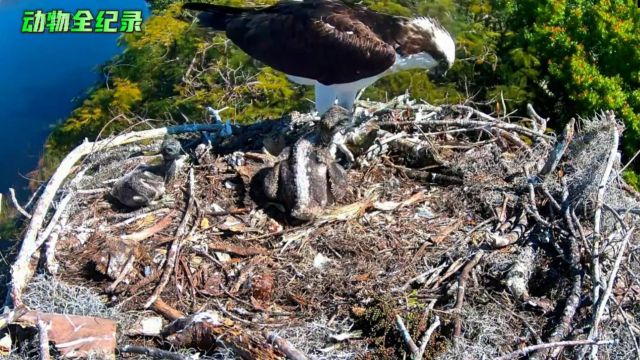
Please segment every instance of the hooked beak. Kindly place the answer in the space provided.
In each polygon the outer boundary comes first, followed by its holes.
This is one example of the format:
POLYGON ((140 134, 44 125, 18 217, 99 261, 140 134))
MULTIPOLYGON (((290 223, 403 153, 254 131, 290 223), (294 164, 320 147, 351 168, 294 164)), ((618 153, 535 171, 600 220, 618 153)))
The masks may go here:
POLYGON ((431 80, 439 80, 443 78, 447 73, 451 66, 445 61, 442 61, 435 67, 429 70, 429 76, 431 80))

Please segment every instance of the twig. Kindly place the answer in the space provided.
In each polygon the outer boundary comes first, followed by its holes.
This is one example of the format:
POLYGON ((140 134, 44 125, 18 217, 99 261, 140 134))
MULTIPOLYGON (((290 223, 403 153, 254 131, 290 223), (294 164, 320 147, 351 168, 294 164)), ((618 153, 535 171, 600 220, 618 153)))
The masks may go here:
POLYGON ((517 136, 517 135, 505 130, 499 129, 494 129, 492 132, 497 136, 503 138, 521 148, 528 154, 526 155, 532 156, 533 154, 529 145, 528 145, 517 136))
POLYGON ((504 235, 494 234, 496 233, 490 233, 489 236, 493 241, 492 246, 495 248, 500 248, 515 244, 522 236, 526 230, 527 224, 528 226, 527 218, 524 211, 522 211, 519 216, 517 222, 510 232, 504 235))
POLYGON ((152 205, 135 211, 125 213, 117 214, 113 216, 109 217, 109 219, 114 219, 118 220, 125 219, 113 225, 110 225, 110 228, 122 227, 136 221, 137 220, 148 216, 166 212, 170 210, 165 207, 154 209, 152 205))
POLYGON ((628 166, 632 164, 635 159, 640 155, 640 150, 639 148, 636 152, 627 162, 617 173, 617 176, 620 176, 628 166))
POLYGON ((15 208, 24 216, 28 219, 32 219, 32 215, 27 212, 19 203, 16 197, 15 191, 13 188, 9 188, 10 196, 10 197, 15 208))
POLYGON ((273 333, 265 333, 265 337, 267 338, 269 344, 273 346, 283 353, 288 359, 293 360, 308 360, 307 356, 303 353, 295 348, 290 342, 283 338, 272 332, 273 333))
POLYGON ((636 355, 639 360, 640 358, 640 346, 637 339, 631 324, 628 318, 628 315, 624 310, 621 305, 617 303, 617 302, 614 296, 612 299, 617 306, 617 309, 620 313, 625 322, 628 331, 630 336, 633 341, 634 347, 636 351, 636 355))
POLYGON ((39 343, 40 359, 43 360, 47 360, 51 359, 49 344, 48 330, 52 327, 50 322, 46 323, 42 320, 38 313, 37 319, 37 323, 39 343))
POLYGON ((156 348, 145 347, 141 346, 125 345, 118 348, 119 353, 129 353, 147 355, 155 359, 183 360, 188 360, 189 358, 184 356, 177 353, 172 352, 156 348))
POLYGON ((128 274, 132 269, 136 259, 136 257, 133 253, 131 254, 130 254, 127 260, 120 273, 110 286, 107 289, 107 293, 113 293, 118 285, 125 279, 128 274))
POLYGON ((0 330, 1 330, 5 329, 8 325, 14 322, 15 320, 20 318, 30 310, 24 306, 22 306, 12 310, 8 310, 5 314, 0 315, 0 330))
POLYGON ((243 247, 243 246, 232 245, 220 242, 214 242, 208 244, 208 249, 218 252, 222 252, 229 253, 240 256, 245 256, 266 255, 268 252, 268 250, 260 246, 243 247))
POLYGON ((73 195, 72 191, 64 197, 60 202, 55 212, 44 231, 39 235, 36 244, 37 247, 40 247, 48 238, 52 232, 59 219, 66 209, 66 208, 73 195))
POLYGON ((163 230, 170 225, 172 221, 176 211, 171 211, 171 212, 155 224, 148 228, 134 233, 121 236, 121 239, 125 241, 139 242, 144 240, 150 237, 163 230))
POLYGON ((25 206, 24 205, 25 210, 30 211, 34 204, 34 200, 36 200, 40 195, 44 189, 46 184, 45 185, 44 183, 39 185, 35 192, 31 195, 25 206))
MULTIPOLYGON (((564 338, 568 333, 571 328, 571 323, 574 317, 580 302, 580 298, 582 287, 582 266, 580 260, 580 247, 578 243, 577 236, 579 235, 576 231, 571 215, 572 208, 567 206, 564 213, 564 218, 566 223, 572 234, 569 237, 569 242, 570 252, 568 257, 570 267, 572 284, 570 292, 566 300, 562 316, 552 333, 546 340, 552 343, 564 338)), ((546 358, 545 354, 536 352, 530 359, 533 360, 539 357, 546 358)), ((558 347, 553 353, 556 355, 561 351, 562 347, 558 347)))
POLYGON ((463 180, 458 177, 445 175, 433 172, 422 171, 404 167, 397 165, 393 167, 397 169, 401 172, 406 176, 412 179, 441 185, 463 185, 463 180))
POLYGON ((416 360, 420 360, 423 359, 428 344, 433 333, 440 325, 440 318, 436 315, 433 322, 425 332, 421 340, 421 344, 419 350, 419 351, 415 358, 416 360))
POLYGON ((538 137, 548 140, 552 140, 553 138, 547 135, 541 134, 527 128, 514 124, 501 122, 496 119, 490 121, 455 119, 441 119, 443 120, 434 119, 432 120, 408 121, 392 122, 381 122, 380 126, 418 125, 437 126, 448 126, 471 127, 476 127, 480 126, 487 127, 493 127, 504 130, 514 131, 533 138, 538 137))
POLYGON ((158 285, 151 296, 145 304, 143 308, 148 309, 155 301, 159 297, 169 281, 170 277, 174 270, 175 265, 181 245, 184 236, 187 232, 186 227, 195 203, 195 182, 193 169, 190 169, 189 174, 189 200, 182 220, 176 231, 175 238, 167 254, 167 260, 164 265, 164 269, 158 285))
POLYGON ((545 196, 549 201, 552 205, 555 210, 559 211, 561 210, 561 206, 560 205, 555 199, 549 191, 544 184, 541 185, 542 191, 545 196))
POLYGON ((446 263, 434 268, 430 268, 426 271, 412 278, 405 282, 403 286, 396 290, 404 292, 410 290, 413 284, 417 284, 421 285, 425 283, 427 279, 427 277, 431 275, 432 278, 434 273, 437 274, 445 268, 446 263))
POLYGON ((454 341, 460 336, 461 332, 461 319, 460 312, 464 303, 464 299, 466 283, 470 274, 472 269, 478 264, 484 255, 484 251, 479 250, 469 262, 465 266, 462 270, 458 282, 457 296, 455 305, 454 309, 457 314, 457 316, 455 320, 453 337, 454 341))
POLYGON ((406 346, 410 352, 412 357, 417 357, 418 353, 419 353, 419 349, 411 337, 400 315, 396 315, 396 325, 401 335, 406 346))
POLYGON ((31 220, 26 230, 19 253, 11 268, 11 289, 7 293, 5 305, 9 306, 13 305, 17 306, 22 303, 22 293, 24 288, 33 275, 35 268, 31 266, 31 256, 37 251, 36 241, 51 204, 61 185, 74 168, 77 161, 97 149, 104 149, 152 138, 160 138, 167 134, 206 131, 213 131, 220 128, 221 124, 184 124, 174 126, 123 134, 115 137, 93 142, 85 141, 69 153, 62 161, 44 189, 33 211, 31 220))
MULTIPOLYGON (((451 109, 458 111, 461 109, 471 112, 475 115, 492 123, 498 128, 502 128, 508 130, 513 130, 530 136, 534 138, 539 137, 548 140, 553 140, 552 136, 544 135, 544 129, 536 131, 516 125, 499 121, 499 120, 478 110, 468 106, 462 105, 454 105, 451 109)), ((546 122, 544 127, 546 128, 546 122)))
POLYGON ((548 118, 546 119, 537 114, 537 113, 533 107, 529 102, 527 105, 527 110, 528 114, 532 117, 533 121, 537 123, 538 122, 540 123, 539 128, 537 125, 536 128, 537 128, 539 132, 544 133, 546 129, 548 118))
POLYGON ((538 176, 542 179, 553 172, 559 163, 572 140, 575 133, 574 129, 575 123, 575 119, 572 118, 565 127, 563 131, 561 140, 557 142, 555 146, 545 164, 542 169, 539 173, 538 176))
MULTIPOLYGON (((600 321, 612 292, 615 281, 625 250, 635 229, 633 226, 627 232, 623 240, 609 277, 607 287, 597 306, 591 329, 589 335, 589 339, 595 339, 598 335, 598 328, 600 321)), ((595 357, 599 348, 595 345, 591 351, 591 358, 595 357)))
POLYGON ((163 299, 159 297, 154 302, 151 307, 151 309, 160 314, 170 321, 174 321, 185 316, 182 312, 167 304, 163 299))
POLYGON ((485 226, 491 222, 497 219, 496 215, 491 217, 483 221, 478 224, 473 228, 466 233, 467 237, 468 236, 472 234, 479 229, 485 226))
POLYGON ((593 341, 595 340, 573 340, 571 341, 563 341, 551 343, 547 343, 534 345, 526 347, 508 354, 494 359, 495 360, 510 360, 519 358, 537 350, 546 349, 557 347, 576 346, 589 345, 587 346, 608 345, 614 344, 617 342, 615 340, 593 341))
MULTIPOLYGON (((600 293, 600 265, 599 261, 600 253, 601 228, 602 214, 602 209, 604 202, 604 196, 609 177, 611 173, 613 165, 617 156, 619 140, 619 135, 617 125, 614 117, 611 112, 607 112, 606 114, 612 128, 612 143, 609 154, 607 163, 601 178, 598 188, 594 218, 594 224, 592 250, 592 272, 591 272, 593 287, 592 291, 593 301, 593 315, 596 316, 600 293)), ((590 332, 590 338, 592 339, 598 336, 597 327, 590 332)), ((594 324, 596 323, 594 316, 594 324)))

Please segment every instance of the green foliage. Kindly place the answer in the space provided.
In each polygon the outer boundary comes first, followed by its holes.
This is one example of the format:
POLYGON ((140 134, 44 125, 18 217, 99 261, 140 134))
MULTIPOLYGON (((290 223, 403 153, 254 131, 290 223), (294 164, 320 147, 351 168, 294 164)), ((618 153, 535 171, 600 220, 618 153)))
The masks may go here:
POLYGON ((533 69, 532 76, 548 81, 547 89, 531 88, 539 104, 547 104, 547 111, 563 121, 574 113, 589 115, 601 109, 612 109, 625 120, 626 128, 624 145, 627 155, 632 155, 640 141, 640 101, 638 89, 640 85, 640 12, 635 1, 627 0, 588 1, 584 0, 559 1, 505 0, 500 2, 507 10, 504 15, 505 24, 509 24, 511 31, 506 34, 505 42, 513 49, 521 52, 523 56, 544 60, 531 63, 517 62, 515 56, 511 57, 513 69, 533 69))
POLYGON ((625 170, 622 175, 625 181, 631 186, 636 189, 640 189, 640 175, 632 171, 628 170, 625 170))

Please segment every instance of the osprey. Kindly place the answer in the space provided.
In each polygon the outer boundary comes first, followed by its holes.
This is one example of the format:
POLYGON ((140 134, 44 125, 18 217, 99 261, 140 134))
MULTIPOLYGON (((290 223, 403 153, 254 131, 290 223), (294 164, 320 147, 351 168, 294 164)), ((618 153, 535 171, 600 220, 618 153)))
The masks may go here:
POLYGON ((202 3, 185 3, 182 8, 200 11, 199 20, 203 26, 226 32, 227 37, 249 55, 286 74, 291 81, 299 84, 315 86, 316 109, 321 115, 337 102, 342 107, 352 109, 358 91, 372 84, 382 77, 403 70, 419 68, 430 70, 430 75, 441 76, 453 65, 455 57, 455 46, 451 35, 434 19, 427 17, 409 18, 378 13, 359 5, 347 5, 338 0, 305 0, 301 1, 284 1, 265 8, 240 8, 202 3))

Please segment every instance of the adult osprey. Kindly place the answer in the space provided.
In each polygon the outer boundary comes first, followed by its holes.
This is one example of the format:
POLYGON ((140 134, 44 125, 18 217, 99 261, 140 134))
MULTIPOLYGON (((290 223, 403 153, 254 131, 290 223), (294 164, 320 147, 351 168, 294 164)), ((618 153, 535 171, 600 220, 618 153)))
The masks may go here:
POLYGON ((403 70, 418 68, 429 69, 432 75, 443 75, 452 65, 455 58, 455 46, 451 35, 435 20, 428 17, 408 18, 377 13, 359 5, 347 5, 338 0, 306 0, 281 2, 272 6, 261 8, 240 8, 200 3, 185 3, 182 8, 200 11, 199 20, 202 25, 226 32, 227 37, 248 54, 277 70, 284 72, 291 81, 305 85, 315 85, 316 109, 321 115, 337 101, 340 106, 351 110, 359 90, 370 85, 383 76, 403 70))

